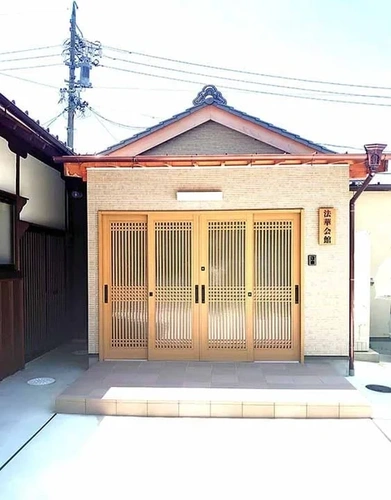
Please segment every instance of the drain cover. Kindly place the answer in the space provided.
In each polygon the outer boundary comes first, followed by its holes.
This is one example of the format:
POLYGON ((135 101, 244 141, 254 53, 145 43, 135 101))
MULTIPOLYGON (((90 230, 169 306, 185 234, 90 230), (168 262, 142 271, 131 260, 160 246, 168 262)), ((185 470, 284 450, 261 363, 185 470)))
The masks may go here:
POLYGON ((34 378, 27 381, 27 384, 35 386, 39 386, 52 384, 55 383, 55 379, 54 378, 46 377, 40 377, 38 378, 34 378))
POLYGON ((88 353, 88 351, 86 350, 76 350, 75 352, 74 350, 72 354, 80 356, 83 355, 87 355, 88 353))
POLYGON ((391 387, 381 385, 371 384, 370 385, 366 385, 366 388, 373 391, 384 393, 391 393, 391 387))

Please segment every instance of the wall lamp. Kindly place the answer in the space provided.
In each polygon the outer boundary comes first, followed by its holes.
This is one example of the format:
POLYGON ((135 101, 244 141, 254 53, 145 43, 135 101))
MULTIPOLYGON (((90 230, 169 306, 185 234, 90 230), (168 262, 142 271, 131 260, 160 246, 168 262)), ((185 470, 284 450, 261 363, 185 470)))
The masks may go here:
POLYGON ((223 198, 223 193, 220 191, 177 191, 176 195, 178 201, 221 201, 223 198))

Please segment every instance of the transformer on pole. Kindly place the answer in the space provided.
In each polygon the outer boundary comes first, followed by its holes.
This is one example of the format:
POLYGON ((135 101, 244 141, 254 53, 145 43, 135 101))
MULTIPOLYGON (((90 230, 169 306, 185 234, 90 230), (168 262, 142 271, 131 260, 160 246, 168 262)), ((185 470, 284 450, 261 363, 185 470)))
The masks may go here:
POLYGON ((90 80, 90 71, 92 67, 99 65, 99 60, 102 54, 101 43, 97 41, 93 42, 86 40, 77 25, 76 19, 77 3, 74 1, 72 5, 72 12, 70 20, 70 37, 64 44, 63 56, 65 64, 69 67, 69 78, 64 82, 68 85, 60 90, 61 96, 60 101, 67 101, 67 146, 73 150, 74 144, 74 123, 76 112, 84 113, 88 103, 81 98, 81 91, 92 87, 90 80), (80 67, 80 73, 78 81, 76 78, 76 70, 80 67))

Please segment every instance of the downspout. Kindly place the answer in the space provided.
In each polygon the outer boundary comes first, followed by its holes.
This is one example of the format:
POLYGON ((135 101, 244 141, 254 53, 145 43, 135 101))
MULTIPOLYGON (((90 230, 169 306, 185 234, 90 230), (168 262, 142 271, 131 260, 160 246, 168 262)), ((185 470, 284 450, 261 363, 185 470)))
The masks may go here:
POLYGON ((355 272, 355 204, 357 200, 369 184, 380 166, 382 153, 386 146, 385 144, 369 144, 364 146, 367 154, 366 165, 368 169, 368 175, 362 184, 351 199, 349 205, 349 252, 350 256, 349 263, 349 281, 350 285, 349 292, 349 376, 354 376, 355 372, 354 367, 354 298, 355 272))

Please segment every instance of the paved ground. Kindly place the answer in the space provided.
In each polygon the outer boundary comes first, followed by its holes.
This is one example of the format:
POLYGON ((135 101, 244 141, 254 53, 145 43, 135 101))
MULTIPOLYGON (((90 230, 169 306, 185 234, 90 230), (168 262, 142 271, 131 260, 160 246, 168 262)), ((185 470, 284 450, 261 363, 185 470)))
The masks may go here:
POLYGON ((282 498, 298 494, 306 499, 343 498, 349 494, 358 498, 390 495, 389 460, 391 453, 391 395, 373 393, 364 388, 367 383, 382 383, 391 386, 391 358, 383 357, 380 364, 356 362, 356 377, 348 379, 382 410, 382 418, 374 420, 281 420, 179 419, 53 415, 53 400, 85 370, 89 362, 85 356, 76 356, 71 352, 81 347, 74 345, 59 349, 29 364, 26 369, 0 383, 0 467, 16 452, 15 456, 0 472, 0 500, 73 500, 95 498, 169 498, 173 500, 177 498, 241 498, 247 495, 253 497, 282 498), (38 376, 51 376, 57 379, 54 385, 43 387, 31 387, 26 384, 27 379, 38 376), (20 449, 50 417, 54 417, 30 442, 20 449))
POLYGON ((96 396, 104 394, 112 387, 153 387, 216 388, 290 389, 342 389, 353 390, 354 388, 345 377, 346 363, 334 362, 323 360, 316 361, 308 360, 305 364, 293 363, 238 363, 218 362, 130 361, 105 361, 94 364, 88 371, 84 373, 65 391, 65 395, 83 395, 87 397, 92 394, 96 396))
POLYGON ((349 382, 357 388, 369 401, 372 405, 374 411, 373 413, 374 417, 391 419, 391 393, 382 393, 376 392, 366 389, 366 385, 371 384, 376 384, 388 386, 391 386, 391 355, 380 355, 380 363, 360 362, 355 362, 355 376, 348 378, 349 382))
POLYGON ((304 421, 294 420, 175 419, 57 415, 34 440, 23 449, 0 473, 0 499, 5 500, 69 500, 117 498, 154 499, 179 499, 296 498, 313 499, 348 498, 388 498, 390 489, 389 458, 391 454, 391 443, 370 420, 351 421, 319 420, 304 421))
POLYGON ((0 382, 0 467, 36 432, 41 428, 54 413, 54 402, 56 397, 88 368, 89 363, 87 355, 79 356, 71 353, 84 348, 79 344, 71 344, 57 349, 27 364, 26 368, 0 382), (26 383, 29 379, 36 377, 51 377, 57 379, 54 384, 46 386, 31 386, 26 383))

